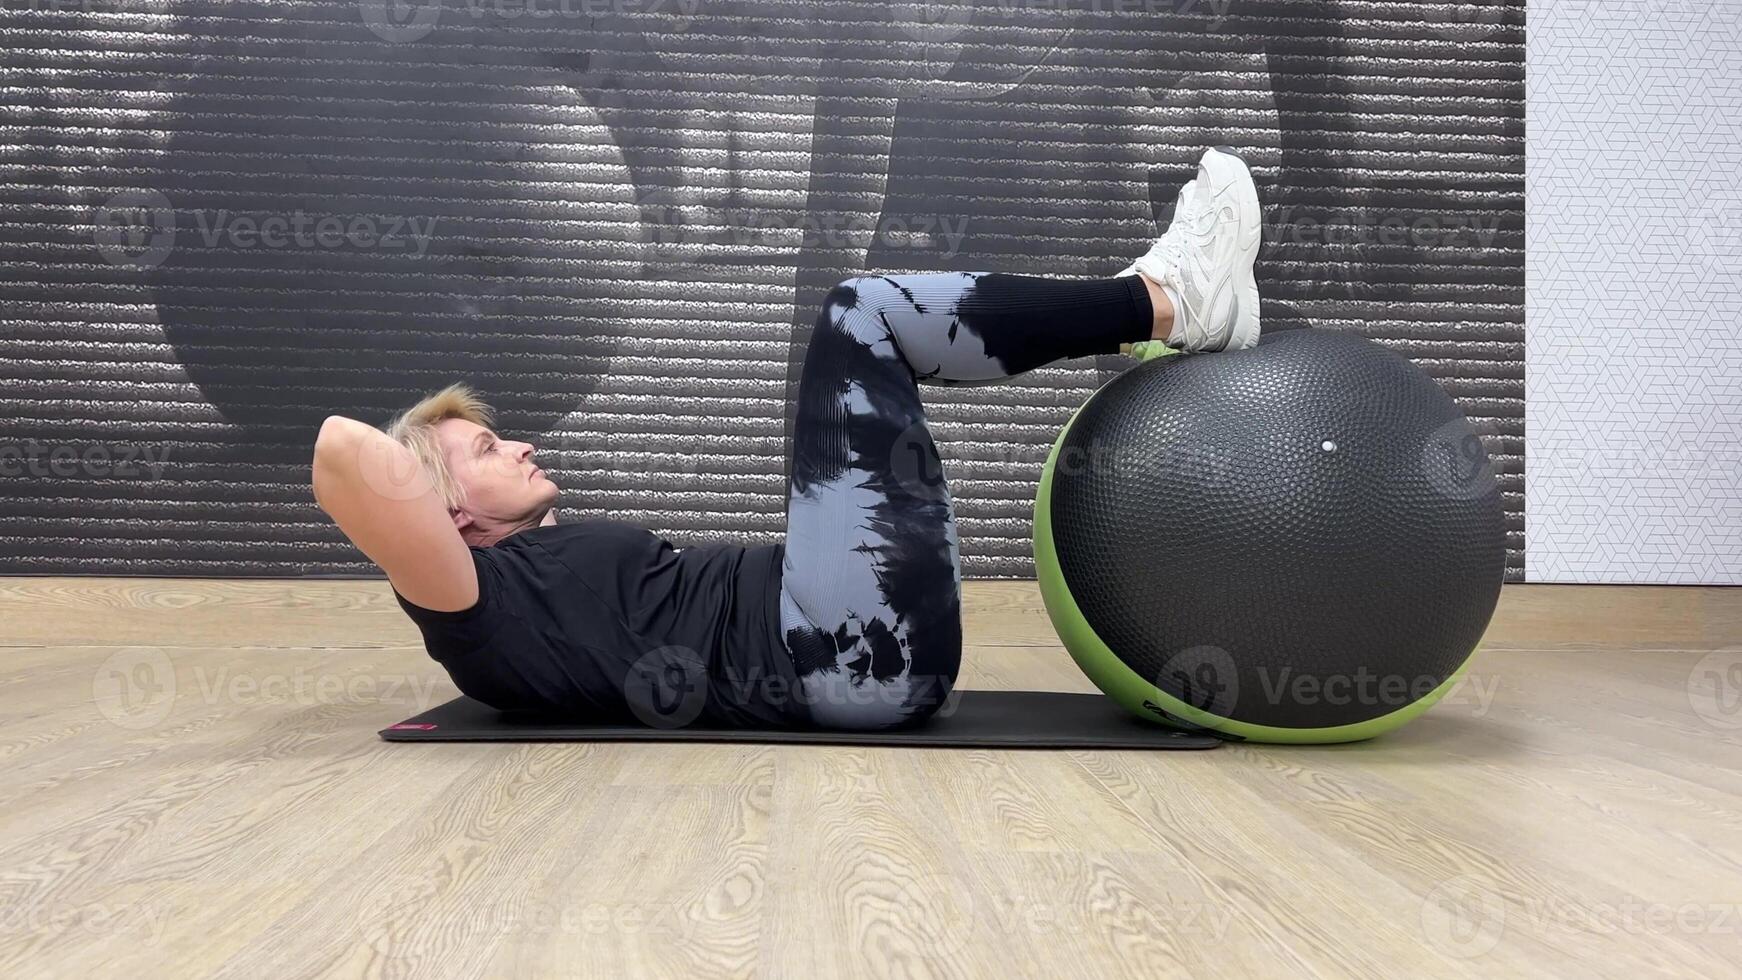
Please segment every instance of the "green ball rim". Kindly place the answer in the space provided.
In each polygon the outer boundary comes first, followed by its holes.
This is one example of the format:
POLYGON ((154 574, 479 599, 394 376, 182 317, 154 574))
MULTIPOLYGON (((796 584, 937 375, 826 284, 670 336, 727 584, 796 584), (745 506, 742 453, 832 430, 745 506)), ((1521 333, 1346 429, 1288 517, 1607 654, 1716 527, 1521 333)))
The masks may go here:
POLYGON ((1058 561, 1051 524, 1051 490, 1056 461, 1069 432, 1081 414, 1080 408, 1061 429, 1044 465, 1035 505, 1034 524, 1034 554, 1037 578, 1048 615, 1068 653, 1097 687, 1139 718, 1173 727, 1195 726, 1249 741, 1300 744, 1322 744, 1365 740, 1396 729, 1430 709, 1467 674, 1474 651, 1440 685, 1415 702, 1384 715, 1357 723, 1319 728, 1284 728, 1239 721, 1201 710, 1159 689, 1121 661, 1091 627, 1071 594, 1058 561))

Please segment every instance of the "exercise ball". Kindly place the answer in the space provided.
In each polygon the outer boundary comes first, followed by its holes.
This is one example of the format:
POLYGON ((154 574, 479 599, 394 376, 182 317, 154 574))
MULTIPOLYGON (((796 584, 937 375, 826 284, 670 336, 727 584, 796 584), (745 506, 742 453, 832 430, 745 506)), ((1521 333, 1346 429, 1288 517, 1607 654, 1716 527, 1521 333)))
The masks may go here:
POLYGON ((1061 432, 1044 467, 1035 513, 1035 565, 1046 608, 1066 648, 1094 683, 1126 708, 1150 720, 1259 742, 1339 742, 1370 738, 1413 719, 1441 697, 1461 675, 1496 606, 1505 568, 1505 531, 1500 493, 1489 456, 1466 417, 1432 378, 1401 356, 1351 334, 1305 329, 1275 333, 1247 351, 1167 356, 1144 363, 1112 379, 1086 402, 1061 432))

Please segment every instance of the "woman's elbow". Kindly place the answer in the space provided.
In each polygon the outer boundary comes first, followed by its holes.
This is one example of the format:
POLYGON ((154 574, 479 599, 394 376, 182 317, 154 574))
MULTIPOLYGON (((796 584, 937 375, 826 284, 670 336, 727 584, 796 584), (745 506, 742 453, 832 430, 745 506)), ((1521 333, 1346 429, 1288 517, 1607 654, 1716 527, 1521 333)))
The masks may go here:
POLYGON ((334 414, 323 422, 316 439, 311 462, 311 481, 317 503, 321 503, 322 485, 342 476, 348 461, 354 462, 359 434, 356 428, 365 424, 334 414))
POLYGON ((324 421, 317 435, 315 446, 317 455, 323 447, 330 448, 339 444, 357 438, 359 428, 365 429, 370 428, 364 423, 339 415, 330 415, 324 421))

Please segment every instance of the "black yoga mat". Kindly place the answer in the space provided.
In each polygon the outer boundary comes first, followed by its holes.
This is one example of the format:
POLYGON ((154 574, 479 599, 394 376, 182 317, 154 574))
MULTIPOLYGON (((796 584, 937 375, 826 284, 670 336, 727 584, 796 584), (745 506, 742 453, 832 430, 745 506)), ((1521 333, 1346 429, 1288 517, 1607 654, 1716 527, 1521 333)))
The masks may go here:
POLYGON ((594 725, 570 723, 539 716, 501 712, 466 697, 453 700, 379 732, 382 738, 393 741, 670 741, 788 743, 1027 749, 1097 748, 1114 749, 1208 749, 1221 744, 1215 737, 1167 729, 1134 717, 1103 695, 1017 691, 963 691, 926 723, 912 728, 869 732, 691 727, 667 729, 623 724, 594 725))

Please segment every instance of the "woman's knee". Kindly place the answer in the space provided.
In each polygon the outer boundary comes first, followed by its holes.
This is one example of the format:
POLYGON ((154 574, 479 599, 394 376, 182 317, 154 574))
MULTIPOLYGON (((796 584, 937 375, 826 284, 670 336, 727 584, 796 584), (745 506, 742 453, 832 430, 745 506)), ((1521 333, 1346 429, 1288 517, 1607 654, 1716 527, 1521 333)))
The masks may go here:
POLYGON ((886 277, 862 275, 849 277, 838 282, 829 292, 824 305, 824 319, 838 323, 849 321, 887 328, 882 315, 903 302, 899 289, 886 277))
POLYGON ((805 361, 816 361, 814 368, 807 363, 806 374, 817 373, 820 380, 838 386, 852 380, 864 385, 875 385, 881 397, 911 402, 917 412, 920 398, 913 388, 913 373, 884 315, 888 303, 873 288, 881 281, 872 276, 844 280, 831 290, 805 341, 805 361))

